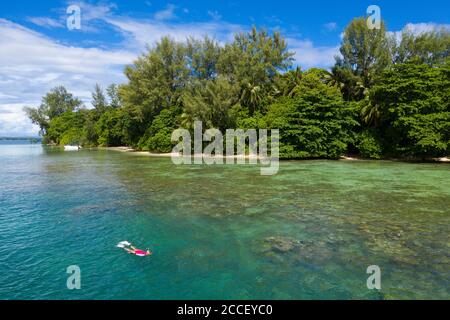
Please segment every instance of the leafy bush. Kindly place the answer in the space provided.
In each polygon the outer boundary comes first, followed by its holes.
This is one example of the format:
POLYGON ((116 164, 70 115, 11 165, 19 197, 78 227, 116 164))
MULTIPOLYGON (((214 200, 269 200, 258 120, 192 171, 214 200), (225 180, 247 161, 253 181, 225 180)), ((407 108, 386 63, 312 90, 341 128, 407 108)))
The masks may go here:
POLYGON ((382 147, 378 139, 374 135, 372 131, 368 130, 364 130, 363 132, 357 135, 356 142, 356 146, 358 151, 361 156, 365 158, 376 159, 380 159, 382 154, 382 147))
POLYGON ((67 144, 79 144, 82 139, 83 135, 84 118, 78 116, 78 113, 70 111, 68 111, 58 116, 53 118, 50 122, 48 127, 47 132, 46 138, 56 144, 64 145, 67 144))
POLYGON ((171 136, 173 131, 179 126, 180 116, 180 112, 179 108, 173 107, 171 108, 162 110, 160 114, 156 116, 142 138, 140 140, 138 144, 138 148, 142 150, 157 152, 165 152, 163 153, 171 152, 174 144, 171 141, 171 136))
POLYGON ((343 99, 341 93, 335 88, 329 87, 318 78, 313 81, 309 77, 308 88, 302 89, 296 98, 282 98, 276 103, 270 106, 265 121, 270 128, 280 130, 280 157, 285 158, 337 158, 346 152, 348 144, 353 142, 351 131, 358 124, 353 118, 351 109, 343 99))
POLYGON ((125 140, 124 135, 122 113, 121 115, 120 108, 116 110, 112 110, 107 112, 102 115, 96 124, 95 127, 98 137, 98 144, 101 146, 119 146, 123 145, 125 140))
POLYGON ((396 155, 400 155, 424 157, 433 157, 449 155, 450 127, 450 60, 447 58, 447 63, 439 66, 432 66, 411 61, 407 63, 397 65, 392 69, 384 72, 379 82, 372 90, 370 94, 371 105, 377 108, 380 115, 379 124, 376 128, 390 151, 396 155))

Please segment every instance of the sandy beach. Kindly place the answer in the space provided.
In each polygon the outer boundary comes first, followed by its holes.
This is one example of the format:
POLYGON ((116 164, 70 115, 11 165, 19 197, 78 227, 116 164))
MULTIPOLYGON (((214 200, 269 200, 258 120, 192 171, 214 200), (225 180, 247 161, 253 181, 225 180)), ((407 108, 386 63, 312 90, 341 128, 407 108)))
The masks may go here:
MULTIPOLYGON (((130 147, 123 146, 121 147, 103 147, 100 149, 122 152, 131 152, 135 154, 146 156, 157 157, 182 157, 182 154, 178 153, 155 153, 144 151, 137 151, 130 147)), ((218 157, 226 159, 228 158, 239 159, 255 159, 259 160, 265 158, 255 154, 246 155, 222 156, 213 156, 202 154, 195 154, 191 156, 195 158, 198 157, 202 157, 220 158, 218 157)))

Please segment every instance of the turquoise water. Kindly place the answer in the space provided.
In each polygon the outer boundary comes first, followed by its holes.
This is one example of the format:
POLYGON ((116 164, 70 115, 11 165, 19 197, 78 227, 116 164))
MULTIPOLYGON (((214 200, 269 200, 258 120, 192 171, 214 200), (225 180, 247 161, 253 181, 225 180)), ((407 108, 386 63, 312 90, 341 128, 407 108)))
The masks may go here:
POLYGON ((0 299, 398 299, 449 299, 450 235, 450 166, 446 164, 416 164, 379 161, 322 161, 282 162, 279 174, 271 177, 260 176, 258 166, 175 166, 167 158, 153 158, 129 153, 95 150, 68 152, 36 145, 0 145, 0 299), (151 258, 134 257, 115 247, 121 240, 128 240, 143 248, 149 247, 155 252, 151 258), (378 265, 382 271, 381 291, 368 290, 366 268, 370 265, 378 265), (66 267, 77 264, 81 270, 81 290, 68 290, 66 267))

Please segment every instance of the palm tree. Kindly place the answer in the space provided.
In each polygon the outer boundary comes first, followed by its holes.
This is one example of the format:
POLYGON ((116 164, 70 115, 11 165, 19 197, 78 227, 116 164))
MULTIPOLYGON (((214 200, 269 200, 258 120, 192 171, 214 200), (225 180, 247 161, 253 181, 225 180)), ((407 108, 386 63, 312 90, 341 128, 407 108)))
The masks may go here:
POLYGON ((368 125, 368 126, 377 127, 379 126, 381 118, 381 113, 378 105, 374 104, 369 101, 365 101, 363 106, 361 110, 361 117, 364 123, 368 125))
POLYGON ((327 83, 331 86, 335 86, 340 89, 343 95, 345 100, 361 100, 366 96, 368 92, 368 88, 364 84, 361 78, 353 73, 350 69, 345 67, 334 66, 331 71, 326 73, 326 79, 327 83))
POLYGON ((296 95, 298 92, 301 85, 301 82, 303 75, 300 67, 298 67, 294 70, 288 72, 282 76, 282 86, 281 91, 284 96, 292 97, 296 95))
POLYGON ((248 82, 243 86, 243 89, 241 95, 241 99, 242 104, 248 106, 250 110, 251 114, 252 114, 257 110, 259 106, 262 102, 264 97, 264 94, 262 89, 261 86, 257 85, 253 85, 252 83, 248 82))
POLYGON ((343 90, 345 86, 344 79, 343 80, 341 74, 336 72, 334 68, 333 68, 331 72, 327 71, 326 70, 325 77, 325 81, 327 85, 338 88, 339 89, 342 91, 343 90))

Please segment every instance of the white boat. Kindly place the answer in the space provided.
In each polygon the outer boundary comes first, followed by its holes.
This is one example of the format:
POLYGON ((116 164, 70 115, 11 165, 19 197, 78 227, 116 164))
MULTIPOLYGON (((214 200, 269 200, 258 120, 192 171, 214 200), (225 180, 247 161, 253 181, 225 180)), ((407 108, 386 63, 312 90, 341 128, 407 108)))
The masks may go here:
POLYGON ((81 149, 81 147, 80 146, 76 146, 66 145, 65 147, 64 145, 64 150, 67 151, 77 151, 81 149))

